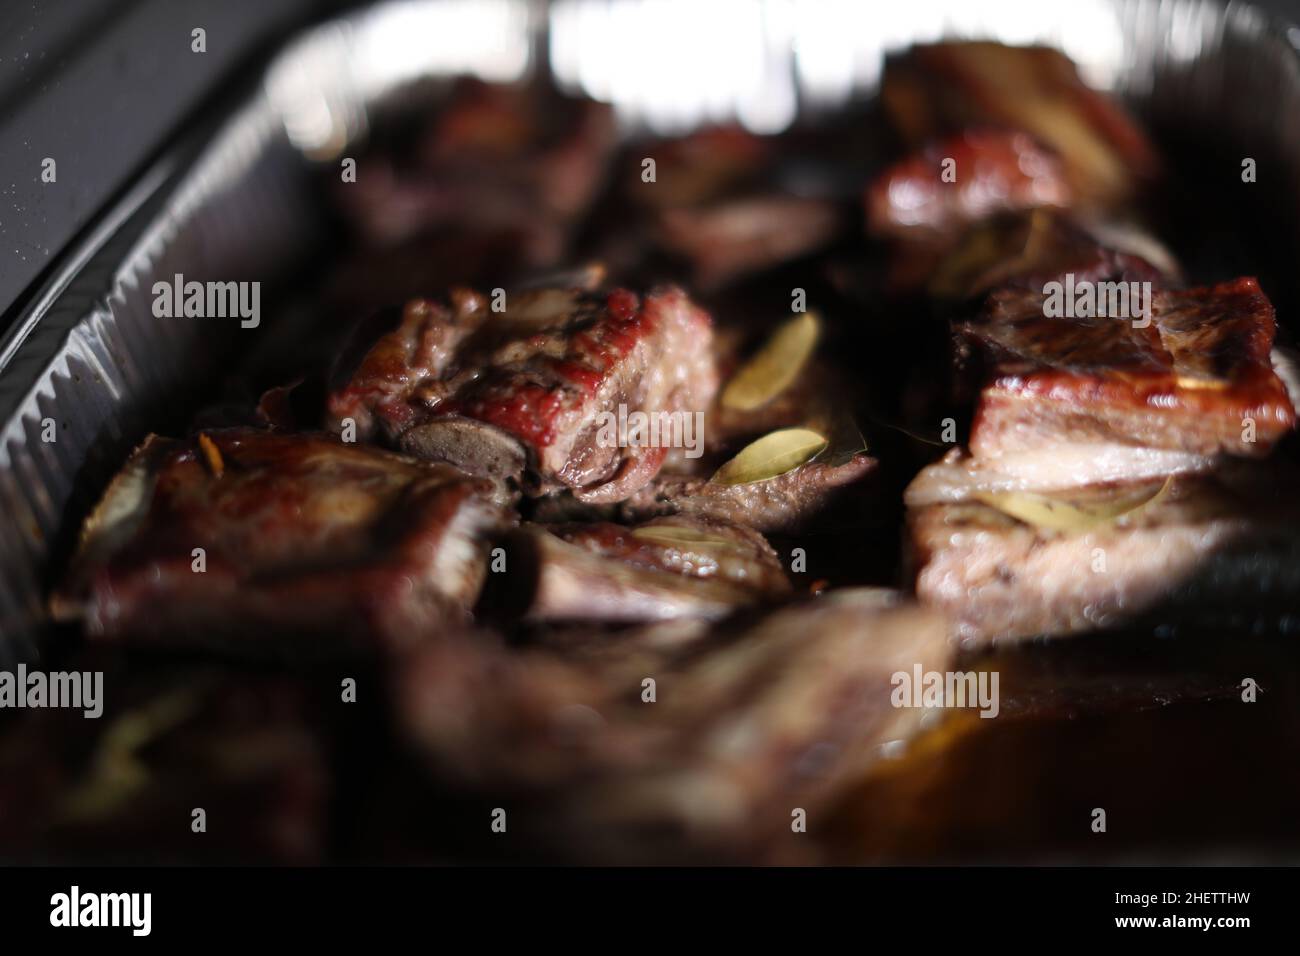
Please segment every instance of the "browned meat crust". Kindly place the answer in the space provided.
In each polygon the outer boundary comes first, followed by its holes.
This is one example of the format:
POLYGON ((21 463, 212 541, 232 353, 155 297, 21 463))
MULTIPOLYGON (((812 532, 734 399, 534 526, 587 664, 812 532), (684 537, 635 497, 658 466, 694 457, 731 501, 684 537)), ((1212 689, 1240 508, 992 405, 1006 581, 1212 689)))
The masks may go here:
POLYGON ((704 479, 662 476, 620 505, 620 513, 625 520, 643 520, 650 516, 674 514, 705 517, 748 526, 762 532, 786 532, 799 530, 876 470, 877 460, 860 452, 844 463, 812 462, 772 479, 740 485, 723 485, 704 479))
POLYGON ((916 240, 898 244, 890 264, 894 282, 900 289, 923 281, 930 295, 943 300, 978 300, 989 292, 1000 287, 1041 290, 1046 283, 1071 273, 1077 281, 1148 281, 1160 286, 1178 284, 1181 270, 1170 253, 1138 226, 1105 222, 1079 222, 1061 212, 1038 208, 1024 215, 999 216, 975 225, 954 241, 916 240))
POLYGON ((841 210, 831 201, 800 197, 765 195, 732 199, 705 206, 663 210, 658 219, 658 239, 665 248, 691 262, 695 284, 706 290, 720 287, 738 278, 813 253, 833 240, 845 224, 841 210))
POLYGON ((467 79, 459 84, 423 136, 413 163, 381 153, 363 157, 357 179, 334 189, 342 207, 369 240, 378 244, 392 244, 442 226, 467 227, 482 231, 525 230, 537 236, 552 235, 543 243, 559 250, 568 224, 586 210, 601 186, 617 140, 613 112, 606 104, 554 95, 536 86, 508 86, 467 79))
POLYGON ((447 303, 419 299, 405 306, 397 329, 380 336, 329 397, 329 416, 334 429, 353 419, 362 438, 381 435, 416 453, 477 470, 483 447, 492 446, 491 460, 505 468, 527 456, 533 492, 547 492, 563 487, 590 501, 617 501, 633 493, 652 478, 662 463, 668 447, 602 441, 601 412, 691 415, 706 410, 718 385, 710 347, 711 319, 675 287, 640 296, 622 289, 604 295, 556 289, 514 294, 500 314, 492 311, 486 298, 464 290, 454 291, 447 303), (476 429, 491 432, 478 442, 470 433, 476 429), (508 451, 511 442, 519 444, 518 457, 508 451))
POLYGON ((880 95, 892 119, 908 141, 918 147, 938 137, 977 127, 999 127, 1024 131, 1060 157, 1073 192, 1082 201, 1114 206, 1132 198, 1141 184, 1153 176, 1160 166, 1156 151, 1135 123, 1110 99, 1086 86, 1073 63, 1060 51, 1042 47, 1012 47, 990 42, 952 42, 916 46, 887 60, 880 95))
POLYGON ((868 231, 875 236, 905 238, 912 236, 954 232, 997 213, 1019 211, 1048 206, 1068 207, 1073 197, 1061 163, 1022 132, 970 130, 932 144, 891 166, 874 180, 866 195, 868 231), (944 179, 950 161, 951 178, 944 179))
POLYGON ((1149 325, 1114 317, 1047 318, 1042 291, 1011 289, 992 294, 981 316, 958 327, 958 335, 977 351, 984 382, 972 428, 970 447, 979 458, 1066 440, 1116 442, 1208 454, 1221 452, 1250 457, 1263 457, 1283 434, 1294 427, 1295 413, 1283 384, 1272 369, 1270 356, 1275 330, 1274 310, 1254 278, 1243 278, 1211 287, 1153 292, 1149 325))
MULTIPOLYGON (((1157 610, 1167 619, 1189 614, 1200 617, 1234 607, 1263 615, 1266 600, 1293 600, 1300 589, 1300 510, 1278 494, 1280 475, 1258 465, 1239 465, 1227 472, 1171 478, 1169 488, 1151 503, 1102 526, 1064 533, 1037 529, 976 501, 911 509, 908 517, 918 597, 950 614, 962 643, 973 646, 1040 635, 1066 634, 1117 625, 1157 610)), ((1115 492, 1110 488, 1076 489, 1072 498, 1104 497, 1115 492)))
POLYGON ((53 602, 56 616, 83 618, 87 634, 94 639, 217 645, 244 653, 326 654, 372 647, 376 641, 396 646, 416 642, 466 615, 478 593, 484 571, 484 531, 507 523, 504 511, 490 502, 491 484, 451 469, 319 435, 284 435, 244 429, 203 432, 196 441, 150 437, 111 486, 90 521, 76 568, 53 602))
POLYGON ((740 606, 785 598, 791 589, 778 557, 762 535, 750 529, 714 520, 673 516, 656 519, 631 527, 606 522, 527 527, 514 536, 507 553, 524 564, 511 569, 509 588, 526 591, 524 615, 531 620, 645 621, 687 616, 720 617, 740 606))

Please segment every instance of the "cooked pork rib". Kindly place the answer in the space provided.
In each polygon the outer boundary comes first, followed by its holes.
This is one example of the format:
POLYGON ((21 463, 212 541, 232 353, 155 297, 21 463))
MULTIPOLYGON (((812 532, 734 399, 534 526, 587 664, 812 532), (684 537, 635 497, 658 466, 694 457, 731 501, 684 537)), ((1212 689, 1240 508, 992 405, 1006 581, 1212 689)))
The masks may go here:
POLYGON ((801 529, 841 498, 877 467, 877 460, 861 452, 842 463, 812 462, 768 480, 736 485, 723 485, 707 479, 661 476, 618 506, 623 520, 636 521, 659 515, 679 515, 703 517, 744 525, 762 532, 789 532, 801 529))
POLYGON ((56 616, 82 619, 91 638, 182 644, 215 644, 245 653, 334 653, 383 644, 415 643, 466 614, 478 593, 484 571, 486 531, 506 524, 505 512, 491 501, 491 484, 451 469, 319 435, 285 435, 244 429, 202 432, 196 441, 149 437, 114 481, 87 524, 82 550, 69 582, 54 599, 56 616))
POLYGON ((1178 450, 1201 456, 1223 452, 1250 457, 1263 457, 1277 440, 1294 426, 1295 414, 1285 388, 1270 364, 1275 326, 1273 308, 1253 278, 1244 278, 1211 287, 1153 292, 1149 322, 1119 317, 1046 318, 1044 292, 1011 288, 992 294, 980 318, 961 324, 957 333, 976 350, 984 379, 970 439, 971 451, 981 459, 1066 442, 1115 443, 1178 450))
MULTIPOLYGON (((816 523, 876 468, 877 460, 858 450, 864 441, 849 409, 852 384, 830 364, 810 356, 789 384, 753 408, 729 405, 724 389, 707 412, 708 433, 701 458, 688 458, 675 450, 666 460, 664 469, 638 492, 611 507, 588 507, 564 495, 538 502, 533 516, 540 521, 614 520, 628 524, 670 514, 717 521, 763 531, 798 531, 816 523), (773 478, 737 485, 720 484, 711 478, 723 464, 754 441, 781 429, 808 428, 829 440, 827 451, 811 462, 773 478)), ((733 377, 742 365, 741 336, 731 327, 714 339, 718 367, 733 377)))
POLYGON ((764 179, 774 160, 774 139, 753 133, 737 125, 733 126, 706 126, 684 135, 647 143, 645 151, 635 151, 619 178, 627 198, 634 204, 657 209, 695 207, 752 190, 764 179), (643 154, 656 159, 656 178, 651 189, 642 179, 643 154))
POLYGON ((665 209, 659 216, 657 234, 661 246, 691 262, 695 284, 706 290, 719 288, 736 279, 810 254, 825 246, 839 234, 844 223, 841 211, 833 202, 820 199, 778 195, 759 195, 731 199, 701 207, 665 209))
POLYGON ((990 42, 953 42, 915 46, 886 60, 880 95, 896 126, 914 147, 969 129, 997 127, 1024 131, 1060 157, 1073 194, 1082 202, 1112 206, 1126 203, 1159 167, 1156 150, 1122 108, 1084 83, 1072 62, 1060 51, 1041 47, 1012 47, 990 42))
POLYGON ((866 198, 868 229, 874 236, 902 238, 952 233, 995 214, 1048 206, 1069 207, 1072 197, 1061 163, 1024 133, 971 130, 929 145, 917 154, 904 159, 884 171, 870 186, 866 198))
POLYGON ((454 290, 447 303, 419 299, 405 306, 397 328, 380 336, 329 399, 330 425, 339 429, 351 418, 363 439, 378 434, 423 457, 448 461, 474 473, 518 476, 526 460, 528 490, 540 494, 566 487, 583 500, 614 502, 631 495, 657 474, 673 436, 661 433, 659 445, 629 442, 620 448, 601 413, 679 416, 705 412, 718 385, 710 348, 711 320, 678 289, 665 288, 640 296, 622 289, 603 296, 574 290, 540 290, 512 295, 500 314, 491 310, 487 298, 464 290, 454 290))
POLYGON ((761 534, 746 528, 717 521, 667 516, 630 527, 606 522, 533 526, 520 530, 507 550, 511 558, 523 560, 511 572, 509 586, 525 591, 526 617, 531 620, 648 621, 682 616, 721 617, 738 607, 783 597, 791 590, 777 555, 761 534))
MULTIPOLYGON (((1277 493, 1282 476, 1261 465, 1236 463, 1209 474, 1176 476, 1152 501, 1109 522, 1062 532, 1033 527, 979 501, 932 505, 908 511, 918 597, 950 614, 962 642, 970 646, 1041 635, 1063 634, 1117 625, 1152 611, 1168 619, 1190 614, 1200 619, 1232 609, 1265 618, 1270 600, 1293 604, 1300 587, 1300 537, 1296 531, 1300 510, 1277 493)), ((1125 488, 1078 488, 1061 498, 1075 502, 1106 501, 1125 488)))
POLYGON ((489 634, 461 635, 430 644, 396 670, 402 719, 413 741, 439 773, 496 793, 515 787, 545 802, 545 832, 569 852, 677 860, 704 852, 716 860, 754 858, 790 831, 791 811, 802 807, 812 817, 838 787, 862 775, 879 759, 881 745, 908 736, 924 711, 891 706, 894 673, 942 668, 948 653, 945 624, 937 615, 869 591, 847 590, 773 613, 749 625, 736 622, 708 631, 695 622, 680 622, 567 647, 512 650, 489 634), (656 681, 655 702, 643 700, 647 677, 656 681))
POLYGON ((1081 221, 1056 210, 1037 209, 1024 214, 998 216, 974 225, 954 240, 918 240, 898 244, 891 262, 894 285, 924 284, 930 295, 942 300, 975 300, 1000 287, 1039 290, 1047 283, 1071 273, 1075 282, 1144 281, 1159 285, 1178 284, 1181 272, 1173 255, 1139 225, 1116 220, 1081 221))
POLYGON ((342 207, 371 242, 388 245, 440 227, 467 227, 492 232, 503 229, 525 230, 537 236, 552 234, 545 244, 558 248, 568 225, 587 209, 600 187, 617 141, 612 109, 596 101, 557 96, 533 86, 508 86, 465 79, 454 89, 446 106, 438 111, 411 163, 382 152, 363 157, 357 178, 334 189, 342 207))
MULTIPOLYGON (((691 460, 675 452, 666 460, 664 470, 631 497, 610 506, 592 506, 560 494, 536 503, 533 516, 538 521, 614 520, 628 524, 664 515, 694 516, 747 527, 763 532, 790 532, 809 529, 835 512, 834 521, 846 516, 836 505, 864 489, 865 478, 876 470, 877 460, 865 453, 851 451, 862 447, 862 436, 847 409, 845 397, 852 385, 833 368, 813 357, 788 387, 756 408, 741 410, 718 399, 708 411, 707 455, 691 460), (829 454, 771 479, 738 485, 719 484, 710 479, 722 464, 750 443, 774 431, 789 428, 808 428, 830 439, 829 454)), ((733 373, 741 363, 733 342, 720 344, 718 366, 733 373)))

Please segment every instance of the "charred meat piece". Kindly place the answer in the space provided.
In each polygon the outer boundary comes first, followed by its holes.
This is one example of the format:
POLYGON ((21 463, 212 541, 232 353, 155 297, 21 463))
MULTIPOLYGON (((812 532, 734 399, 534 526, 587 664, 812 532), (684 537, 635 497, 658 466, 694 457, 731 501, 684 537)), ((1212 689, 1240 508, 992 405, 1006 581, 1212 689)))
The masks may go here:
POLYGON ((359 440, 370 441, 380 439, 392 444, 422 416, 416 388, 425 381, 437 382, 453 368, 456 357, 466 340, 473 338, 490 315, 486 298, 468 289, 452 288, 446 302, 414 298, 400 310, 395 328, 385 328, 394 321, 392 313, 377 313, 361 325, 341 357, 335 377, 338 381, 328 400, 328 425, 339 431, 351 423, 359 440))
POLYGON ((864 453, 857 453, 843 462, 812 462, 767 480, 735 485, 721 484, 708 479, 661 476, 620 505, 618 510, 625 521, 643 520, 651 516, 674 514, 707 518, 745 525, 763 532, 792 532, 803 528, 853 489, 877 467, 877 460, 864 453))
POLYGON ((1069 207, 1072 197, 1062 164, 1024 133, 971 130, 934 144, 890 167, 873 182, 866 197, 868 231, 875 236, 900 238, 952 233, 998 213, 1019 211, 1048 206, 1069 207))
MULTIPOLYGON (((762 199, 761 185, 769 179, 775 144, 770 137, 760 137, 736 126, 706 127, 685 136, 639 141, 620 155, 613 180, 617 186, 596 216, 590 217, 579 238, 581 254, 604 261, 626 283, 657 282, 682 266, 681 257, 689 257, 691 250, 670 248, 674 233, 666 224, 688 222, 712 207, 722 211, 728 202, 747 196, 762 199), (655 165, 652 176, 646 164, 651 158, 655 165)), ((725 222, 719 220, 711 226, 716 232, 725 222)), ((692 236, 682 236, 683 243, 691 243, 692 236)))
MULTIPOLYGON (((1179 450, 1202 456, 1220 452, 1260 458, 1294 425, 1294 411, 1284 385, 1273 370, 1270 357, 1275 331, 1274 311, 1254 278, 1243 278, 1211 287, 1153 292, 1148 314, 1138 319, 1138 310, 1118 308, 1102 285, 1093 285, 1099 307, 1075 308, 1076 318, 1049 316, 1045 293, 1015 289, 993 293, 980 317, 962 324, 957 331, 978 352, 983 385, 969 443, 975 456, 984 458, 1066 442, 1113 443, 1179 450)), ((1129 284, 1113 284, 1111 291, 1130 292, 1129 284)))
POLYGON ((563 97, 535 85, 505 86, 466 80, 460 82, 410 155, 379 153, 362 159, 359 177, 335 189, 343 208, 373 243, 388 245, 443 226, 472 226, 479 230, 520 229, 536 234, 551 233, 555 238, 538 241, 558 247, 569 224, 585 211, 600 188, 616 142, 613 113, 608 106, 591 100, 563 97))
POLYGON ((893 674, 941 668, 949 652, 942 618, 880 592, 847 590, 759 618, 706 629, 698 622, 676 622, 577 645, 509 649, 490 634, 463 635, 429 645, 397 670, 399 713, 413 743, 437 772, 498 794, 510 786, 539 802, 557 848, 616 859, 758 859, 789 833, 792 806, 814 813, 842 786, 869 771, 883 747, 912 733, 924 711, 892 706, 893 674), (657 684, 653 707, 642 700, 648 676, 657 684))
POLYGON ((1181 271, 1172 254, 1138 225, 1121 221, 1077 221, 1055 210, 1039 209, 1024 215, 1000 216, 972 227, 954 240, 916 240, 896 245, 890 266, 895 287, 924 284, 929 294, 941 300, 972 301, 999 287, 1042 289, 1045 284, 1071 273, 1077 281, 1144 281, 1162 285, 1179 284, 1181 271))
POLYGON ((639 260, 663 258, 666 267, 686 266, 693 287, 713 291, 765 270, 811 255, 851 230, 853 224, 847 206, 825 188, 814 188, 808 180, 823 184, 827 176, 809 175, 798 161, 802 155, 771 137, 762 137, 734 127, 709 127, 680 138, 646 143, 634 152, 620 181, 629 184, 624 194, 633 222, 641 228, 629 228, 625 217, 616 218, 601 247, 617 251, 600 256, 625 262, 625 268, 637 269, 639 260), (646 156, 655 158, 655 179, 646 183, 641 166, 646 156))
POLYGON ((93 639, 214 645, 245 653, 328 654, 416 642, 468 613, 484 575, 485 533, 505 523, 505 511, 491 500, 492 485, 449 468, 316 435, 282 435, 243 428, 200 433, 197 439, 176 441, 151 435, 116 478, 86 524, 81 552, 69 581, 52 602, 57 618, 79 618, 93 639))
POLYGON ((954 42, 916 46, 887 60, 880 95, 892 119, 907 141, 917 148, 940 137, 975 128, 1002 128, 1026 132, 1061 158, 1071 190, 1080 202, 1115 208, 1131 199, 1142 183, 1157 174, 1159 163, 1156 151, 1129 116, 1117 104, 1084 84, 1074 64, 1060 51, 1039 47, 1011 47, 989 42, 954 42))
POLYGON ((647 144, 644 152, 656 160, 654 188, 646 188, 642 176, 643 156, 633 156, 620 181, 630 184, 629 198, 637 204, 661 208, 700 206, 753 189, 764 180, 774 158, 774 142, 769 138, 761 137, 736 126, 709 126, 684 136, 647 144))
POLYGON ((449 461, 472 473, 517 478, 523 473, 528 491, 541 495, 564 487, 583 500, 613 502, 633 494, 657 473, 674 438, 672 422, 706 411, 718 384, 710 348, 712 320, 680 290, 669 287, 640 296, 622 289, 603 295, 572 290, 541 290, 513 295, 501 313, 491 311, 486 297, 455 290, 447 304, 421 299, 406 305, 397 328, 381 336, 329 397, 330 425, 341 430, 351 418, 363 439, 378 435, 421 457, 449 461), (625 418, 635 412, 668 426, 627 441, 617 425, 620 408, 625 418))
MULTIPOLYGON (((1175 476, 1147 503, 1106 522, 1083 521, 1075 528, 1045 527, 1014 518, 1001 509, 976 501, 928 506, 908 512, 918 597, 951 615, 959 638, 967 646, 1110 627, 1152 614, 1167 622, 1190 614, 1203 621, 1232 607, 1263 619, 1280 605, 1292 607, 1300 590, 1298 512, 1294 503, 1278 495, 1279 476, 1265 466, 1239 464, 1209 474, 1175 476)), ((1123 485, 1078 489, 1052 498, 1051 509, 1094 508, 1133 490, 1123 485)))
POLYGON ((522 560, 513 565, 510 584, 523 595, 528 620, 577 620, 644 621, 689 616, 720 618, 740 606, 786 597, 791 588, 776 554, 761 534, 747 528, 705 519, 666 516, 631 527, 606 522, 528 527, 515 535, 507 553, 522 560))
MULTIPOLYGON (((671 460, 656 479, 617 508, 621 520, 634 521, 665 514, 711 518, 764 531, 795 531, 819 522, 854 489, 862 491, 861 482, 877 463, 865 453, 865 442, 850 411, 852 385, 834 366, 815 358, 821 320, 811 312, 786 320, 742 362, 739 341, 721 337, 718 364, 728 372, 729 378, 708 416, 710 427, 707 455, 696 459, 671 460), (811 460, 784 470, 760 469, 746 480, 727 479, 718 473, 734 464, 734 456, 746 455, 779 432, 812 432, 826 440, 826 447, 811 460)), ((837 509, 837 520, 848 516, 837 509)))
POLYGON ((694 283, 705 289, 716 289, 744 276, 811 254, 828 244, 843 231, 844 217, 836 204, 822 199, 764 194, 731 199, 705 206, 664 210, 658 218, 657 237, 663 249, 690 262, 694 283))

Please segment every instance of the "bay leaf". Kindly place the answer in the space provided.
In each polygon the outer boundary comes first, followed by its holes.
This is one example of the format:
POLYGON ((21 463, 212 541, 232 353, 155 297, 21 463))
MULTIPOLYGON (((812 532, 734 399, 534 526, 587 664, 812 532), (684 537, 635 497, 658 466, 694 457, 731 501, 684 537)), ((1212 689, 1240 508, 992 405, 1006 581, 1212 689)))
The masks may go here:
POLYGON ((1153 483, 1084 495, 1077 492, 1068 494, 1045 494, 1029 492, 976 492, 973 497, 985 504, 1020 521, 1041 529, 1066 532, 1080 532, 1100 527, 1146 507, 1166 494, 1172 482, 1172 476, 1160 484, 1153 483))
POLYGON ((667 547, 679 549, 690 548, 735 549, 739 546, 735 541, 716 535, 712 535, 693 528, 665 525, 655 525, 633 529, 632 536, 636 539, 667 547))
POLYGON ((816 313, 806 312, 789 319, 778 328, 764 345, 733 377, 722 394, 721 402, 724 407, 739 411, 752 411, 767 404, 787 389, 797 378, 815 349, 821 333, 821 323, 816 313))
POLYGON ((780 476, 812 460, 828 446, 828 440, 817 432, 801 428, 789 428, 772 432, 753 442, 720 468, 711 480, 722 485, 741 485, 767 480, 780 476))

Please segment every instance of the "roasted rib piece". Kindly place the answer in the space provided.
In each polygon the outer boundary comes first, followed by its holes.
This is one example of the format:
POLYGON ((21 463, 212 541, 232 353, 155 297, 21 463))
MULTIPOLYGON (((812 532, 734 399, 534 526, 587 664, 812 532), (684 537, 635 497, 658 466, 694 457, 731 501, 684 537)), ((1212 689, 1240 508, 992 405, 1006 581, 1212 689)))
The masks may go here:
POLYGON ((950 241, 919 240, 897 245, 891 263, 893 283, 900 288, 921 283, 937 300, 972 301, 999 287, 1041 290, 1046 283, 1071 273, 1077 281, 1144 281, 1159 285, 1180 285, 1181 268, 1170 252, 1139 225, 1121 221, 1077 220, 1058 210, 1038 209, 1022 215, 1002 215, 977 224, 950 241))
POLYGON ((1219 452, 1263 456, 1286 429, 1293 414, 1285 387, 1271 369, 1271 309, 1252 279, 1213 288, 1153 292, 1151 325, 1141 329, 1124 318, 1046 318, 1040 293, 1007 288, 993 295, 982 318, 959 326, 959 335, 979 353, 974 364, 990 381, 980 393, 969 452, 954 450, 919 474, 906 493, 908 506, 960 501, 982 493, 1048 491, 1206 471, 1215 466, 1219 452))
POLYGON ((908 293, 921 288, 940 300, 967 300, 1007 284, 1035 287, 1066 272, 1092 280, 1128 278, 1155 281, 1177 281, 1180 269, 1170 253, 1134 221, 1078 204, 1059 160, 1023 133, 974 129, 934 144, 884 170, 871 184, 866 199, 868 232, 891 242, 886 282, 894 293, 908 293))
POLYGON ((643 621, 688 616, 719 618, 737 607, 785 597, 791 589, 777 555, 761 535, 750 529, 713 520, 667 516, 630 527, 606 522, 531 526, 516 534, 507 550, 510 558, 523 563, 513 567, 507 585, 522 594, 528 620, 572 620, 643 621))
POLYGON ((808 175, 805 154, 771 137, 762 137, 735 127, 709 127, 681 137, 646 142, 629 151, 627 164, 618 177, 627 211, 611 217, 598 242, 599 255, 638 275, 649 259, 655 269, 685 269, 693 289, 713 291, 768 269, 811 255, 848 231, 854 223, 847 204, 832 192, 825 169, 808 175), (655 163, 655 179, 646 181, 644 162, 651 157, 655 163))
POLYGON ((1211 287, 1153 291, 1147 318, 1106 316, 1046 317, 1044 292, 1011 288, 992 294, 980 316, 959 326, 958 333, 977 354, 984 381, 969 443, 976 457, 987 458, 1069 442, 1114 443, 1184 451, 1195 455, 1230 454, 1262 458, 1282 435, 1294 426, 1295 414, 1285 388, 1270 364, 1276 322, 1271 305, 1254 278, 1243 278, 1211 287))
MULTIPOLYGON (((865 453, 865 443, 851 413, 852 385, 835 367, 815 357, 821 319, 806 313, 786 320, 747 356, 735 338, 720 336, 718 365, 727 371, 727 380, 709 414, 709 456, 693 461, 672 460, 656 479, 617 507, 621 520, 634 521, 657 515, 681 514, 745 525, 760 531, 788 532, 802 530, 826 517, 836 504, 856 494, 858 502, 865 502, 864 478, 875 470, 876 460, 865 453), (716 478, 720 467, 755 441, 779 430, 809 429, 828 440, 827 449, 811 461, 771 477, 742 484, 724 484, 716 478)), ((841 509, 834 520, 847 517, 841 509)))
POLYGON ((756 135, 738 126, 708 126, 687 135, 646 144, 644 155, 635 154, 621 176, 628 198, 638 205, 662 209, 698 206, 753 189, 763 181, 774 157, 774 140, 756 135), (644 156, 654 157, 656 175, 653 183, 646 183, 642 178, 644 156))
POLYGON ((864 453, 858 453, 841 462, 811 462, 769 480, 737 485, 722 485, 708 479, 661 476, 618 506, 623 520, 635 521, 658 515, 692 516, 742 524, 762 532, 788 532, 798 530, 847 494, 877 468, 877 460, 864 453))
POLYGON ((1023 133, 970 130, 933 144, 889 167, 871 184, 866 197, 868 231, 875 236, 905 239, 912 237, 931 238, 936 234, 951 234, 995 214, 1045 207, 1069 207, 1073 196, 1060 161, 1023 133), (951 161, 951 178, 945 179, 945 163, 951 161))
POLYGON ((1081 79, 1074 64, 1058 50, 1039 47, 1011 47, 989 42, 953 42, 916 46, 887 60, 880 95, 895 125, 916 149, 938 138, 976 128, 995 128, 1024 131, 1059 156, 1072 191, 1080 202, 1109 206, 1123 205, 1157 171, 1159 163, 1155 149, 1125 112, 1107 97, 1089 88, 1081 79))
POLYGON ((341 430, 351 418, 361 439, 382 437, 421 457, 452 462, 473 473, 520 479, 531 494, 542 494, 566 487, 582 500, 613 502, 632 494, 656 475, 675 436, 661 431, 658 444, 628 442, 625 448, 607 425, 619 412, 692 417, 707 410, 718 382, 710 350, 711 320, 681 290, 669 287, 640 296, 622 289, 606 295, 555 289, 513 294, 500 314, 492 311, 486 296, 455 289, 446 303, 420 299, 407 304, 395 329, 380 336, 329 397, 330 425, 341 430))
POLYGON ((763 194, 735 198, 703 206, 664 210, 658 217, 656 234, 661 247, 691 263, 693 284, 705 289, 716 289, 744 276, 808 255, 829 244, 842 230, 845 218, 835 203, 821 199, 779 195, 763 194))
MULTIPOLYGON (((676 453, 668 458, 663 471, 632 496, 610 507, 589 507, 567 496, 553 496, 536 504, 534 518, 544 521, 614 520, 628 524, 664 515, 682 515, 746 526, 761 532, 794 532, 848 516, 838 503, 866 502, 864 479, 876 470, 877 461, 863 450, 864 440, 847 408, 850 385, 834 368, 810 355, 787 385, 753 408, 729 405, 730 389, 722 389, 706 417, 708 425, 707 454, 693 460, 676 453), (742 484, 724 484, 713 479, 720 467, 750 443, 775 431, 791 428, 808 428, 828 439, 828 449, 814 460, 771 477, 742 484)), ((737 337, 723 332, 718 341, 718 365, 734 377, 743 366, 737 337)), ((777 376, 790 369, 762 367, 763 374, 777 376)))
POLYGON ((891 706, 893 674, 941 668, 948 654, 945 623, 936 615, 877 592, 846 590, 742 624, 708 630, 696 622, 678 622, 605 639, 513 651, 489 634, 464 634, 429 645, 396 672, 402 723, 426 759, 439 773, 497 794, 512 788, 542 804, 543 833, 564 852, 616 859, 755 859, 790 834, 792 809, 803 807, 812 818, 838 787, 869 770, 885 744, 908 736, 924 711, 891 706), (647 677, 657 682, 655 703, 642 701, 647 677))
MULTIPOLYGON (((1150 612, 1169 620, 1188 614, 1204 621, 1233 608, 1266 619, 1271 601, 1292 605, 1299 590, 1300 510, 1277 491, 1293 478, 1265 466, 1237 463, 1208 474, 1176 476, 1145 504, 1108 521, 1084 522, 1072 529, 1051 529, 1027 523, 979 501, 928 506, 908 511, 918 597, 950 614, 962 642, 969 646, 1040 635, 1064 634, 1120 624, 1150 612)), ((1131 486, 1081 488, 1052 497, 1057 507, 1095 506, 1133 490, 1131 486)))
POLYGON ((57 618, 82 620, 91 639, 214 645, 245 653, 288 652, 309 655, 414 643, 465 615, 476 597, 484 575, 485 533, 506 523, 505 511, 492 501, 492 484, 449 468, 317 435, 287 435, 231 428, 180 441, 150 436, 117 477, 86 524, 81 552, 69 580, 52 602, 57 618))
POLYGON ((559 249, 569 224, 585 211, 602 184, 616 140, 613 113, 608 106, 591 100, 563 97, 536 86, 504 86, 468 79, 460 82, 421 139, 410 160, 380 152, 362 159, 355 182, 345 183, 335 189, 343 208, 372 242, 388 245, 439 227, 456 226, 491 231, 502 229, 528 230, 539 237, 538 242, 559 249))

